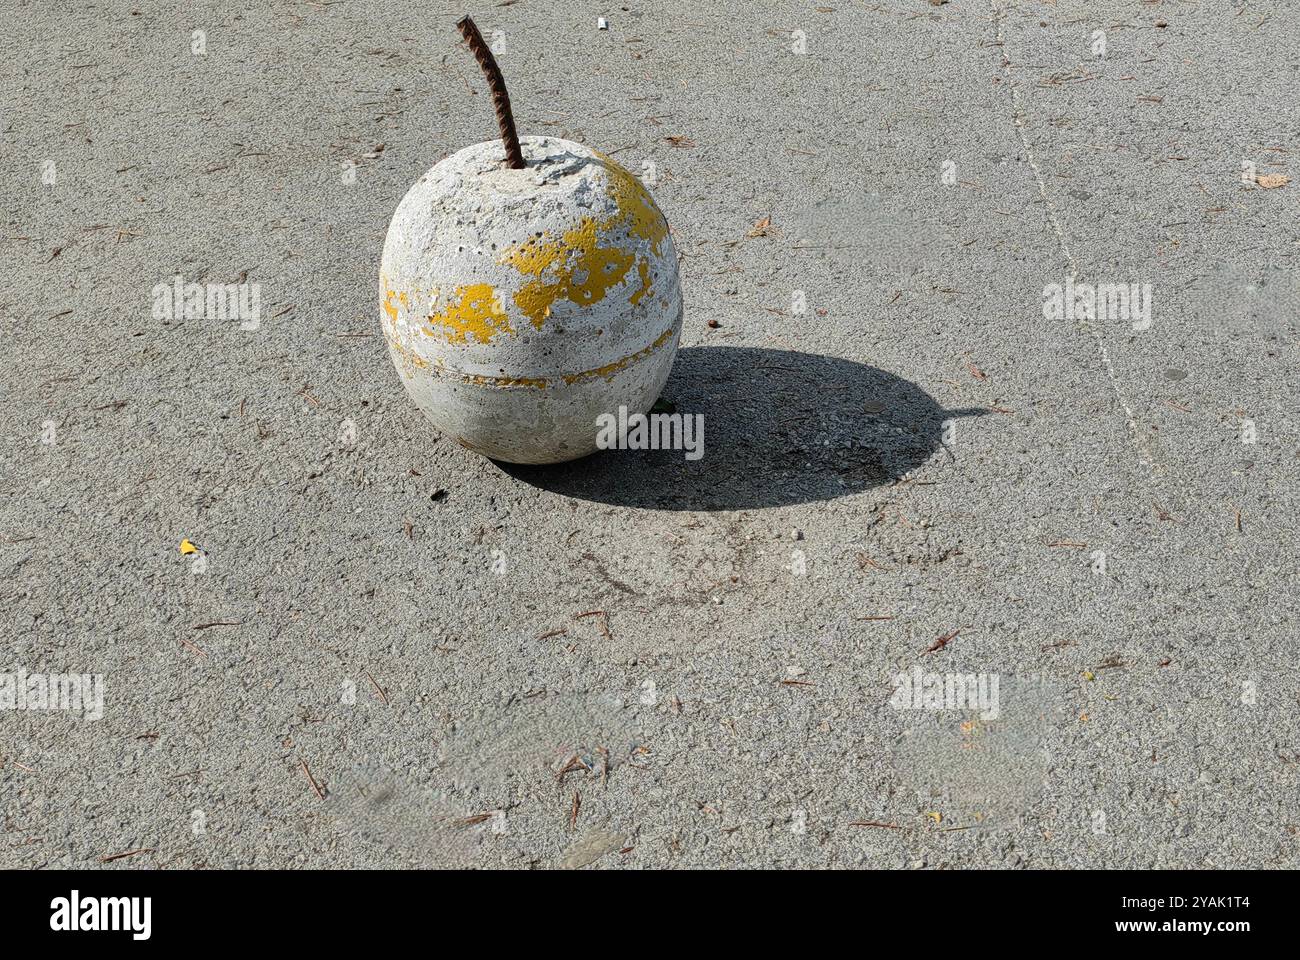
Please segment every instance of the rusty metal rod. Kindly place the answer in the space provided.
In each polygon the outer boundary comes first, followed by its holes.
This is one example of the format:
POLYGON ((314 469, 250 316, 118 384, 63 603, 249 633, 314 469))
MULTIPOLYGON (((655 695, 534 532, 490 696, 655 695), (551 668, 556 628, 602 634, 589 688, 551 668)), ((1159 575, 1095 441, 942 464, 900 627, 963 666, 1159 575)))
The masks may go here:
POLYGON ((505 148, 507 163, 510 168, 521 169, 526 167, 512 113, 509 98, 502 74, 489 47, 470 16, 466 15, 458 21, 457 26, 478 62, 485 76, 492 95, 494 107, 505 148))

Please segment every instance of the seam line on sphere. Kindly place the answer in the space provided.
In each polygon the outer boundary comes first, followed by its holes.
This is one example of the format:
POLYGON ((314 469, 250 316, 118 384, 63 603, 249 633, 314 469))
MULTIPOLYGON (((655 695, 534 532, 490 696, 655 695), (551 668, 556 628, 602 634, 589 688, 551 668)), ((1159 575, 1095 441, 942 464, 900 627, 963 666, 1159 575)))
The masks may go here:
POLYGON ((678 328, 675 323, 662 333, 648 346, 602 366, 571 374, 561 374, 551 377, 515 377, 474 374, 443 368, 425 367, 425 372, 435 376, 459 379, 465 383, 499 389, 523 388, 528 389, 545 389, 560 380, 567 386, 601 377, 608 379, 630 366, 646 358, 665 344, 678 328))

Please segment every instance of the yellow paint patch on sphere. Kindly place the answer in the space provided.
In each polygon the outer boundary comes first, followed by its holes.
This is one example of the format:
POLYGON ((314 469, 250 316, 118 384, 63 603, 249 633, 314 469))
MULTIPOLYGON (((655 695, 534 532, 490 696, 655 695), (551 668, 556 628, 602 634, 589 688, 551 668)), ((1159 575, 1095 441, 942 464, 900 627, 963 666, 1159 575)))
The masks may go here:
POLYGON ((499 334, 513 335, 514 331, 502 307, 496 292, 490 284, 483 283, 457 287, 454 296, 454 301, 443 311, 429 315, 425 334, 442 336, 450 343, 467 343, 470 336, 480 343, 488 343, 499 334))
POLYGON ((668 234, 668 225, 665 217, 658 209, 649 192, 640 179, 605 155, 597 153, 605 168, 611 195, 618 209, 617 219, 619 224, 625 224, 629 233, 650 243, 655 254, 659 255, 661 242, 668 234))
POLYGON ((582 308, 602 301, 610 289, 623 283, 634 261, 637 265, 640 287, 629 296, 629 302, 636 306, 650 287, 648 257, 639 257, 608 237, 617 230, 647 242, 658 257, 661 243, 668 232, 667 222, 640 180, 607 157, 600 157, 616 212, 600 220, 586 217, 556 240, 548 231, 506 250, 498 261, 514 267, 521 275, 533 278, 514 294, 515 305, 539 331, 558 300, 565 299, 582 308))
POLYGON ((389 319, 389 323, 395 327, 398 321, 398 307, 394 300, 395 294, 392 290, 385 288, 382 306, 389 319))
POLYGON ((641 283, 640 288, 629 297, 629 301, 633 306, 637 305, 644 296, 650 289, 651 280, 649 272, 648 262, 646 258, 640 258, 637 263, 639 276, 641 283))
POLYGON ((560 243, 544 239, 545 235, 531 237, 523 243, 509 249, 501 258, 501 262, 512 266, 522 275, 538 277, 562 255, 562 249, 560 243))
POLYGON ((536 328, 540 330, 557 300, 565 299, 579 306, 589 306, 603 299, 611 288, 622 283, 635 259, 632 253, 615 245, 602 245, 601 236, 607 229, 591 218, 584 218, 576 228, 566 231, 560 240, 535 237, 507 251, 500 261, 515 267, 522 275, 535 277, 514 294, 514 303, 536 328))

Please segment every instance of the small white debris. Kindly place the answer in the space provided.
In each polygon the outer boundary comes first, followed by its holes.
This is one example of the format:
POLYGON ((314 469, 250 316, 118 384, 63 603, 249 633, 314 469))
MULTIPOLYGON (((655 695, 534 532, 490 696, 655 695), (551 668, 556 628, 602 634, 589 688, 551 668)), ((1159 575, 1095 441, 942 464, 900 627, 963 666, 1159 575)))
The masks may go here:
POLYGON ((597 23, 598 30, 608 30, 608 23, 605 17, 599 17, 597 23))

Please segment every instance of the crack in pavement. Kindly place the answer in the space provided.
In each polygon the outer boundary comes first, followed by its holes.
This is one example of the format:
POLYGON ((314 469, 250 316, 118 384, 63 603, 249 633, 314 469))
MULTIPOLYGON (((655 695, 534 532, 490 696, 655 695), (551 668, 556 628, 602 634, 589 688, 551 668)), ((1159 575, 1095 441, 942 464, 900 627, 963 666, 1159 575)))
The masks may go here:
MULTIPOLYGON (((1068 267, 1070 282, 1079 278, 1078 264, 1070 247, 1067 236, 1048 191, 1046 182, 1025 130, 1026 109, 1017 83, 1012 75, 1012 62, 1006 50, 1003 27, 1006 11, 1005 0, 990 0, 995 28, 996 45, 1002 50, 1002 68, 1007 80, 1012 100, 1014 124, 1037 183, 1039 193, 1047 210, 1047 217, 1068 267)), ((1156 486, 1163 469, 1156 461, 1139 429, 1132 407, 1125 393, 1103 337, 1098 329, 1085 318, 1076 318, 1078 326, 1091 334, 1096 344, 1099 357, 1107 373, 1112 392, 1123 409, 1133 444, 1139 459, 1147 469, 1156 486)), ((1160 494, 1167 497, 1167 491, 1156 490, 1160 494)))

